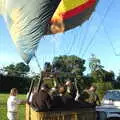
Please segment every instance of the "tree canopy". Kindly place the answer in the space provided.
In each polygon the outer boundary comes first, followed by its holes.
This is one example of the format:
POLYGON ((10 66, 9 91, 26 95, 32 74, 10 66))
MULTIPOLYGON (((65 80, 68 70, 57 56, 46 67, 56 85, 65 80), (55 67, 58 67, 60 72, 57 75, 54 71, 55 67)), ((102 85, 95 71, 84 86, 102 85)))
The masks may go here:
POLYGON ((55 57, 52 64, 54 69, 60 72, 68 73, 66 72, 72 73, 76 72, 80 74, 81 75, 83 75, 83 73, 85 70, 85 65, 84 67, 85 62, 86 61, 78 57, 73 55, 69 56, 63 55, 65 56, 55 57))
POLYGON ((29 65, 27 65, 22 62, 15 64, 11 64, 3 68, 5 72, 7 72, 8 75, 21 76, 27 75, 27 74, 30 70, 30 69, 29 65))

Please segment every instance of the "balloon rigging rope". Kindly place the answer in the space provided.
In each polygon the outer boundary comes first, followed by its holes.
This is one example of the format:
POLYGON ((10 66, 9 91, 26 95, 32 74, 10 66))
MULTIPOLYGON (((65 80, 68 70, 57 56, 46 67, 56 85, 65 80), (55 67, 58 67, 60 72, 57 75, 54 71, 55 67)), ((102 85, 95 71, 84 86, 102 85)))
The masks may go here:
POLYGON ((90 25, 92 21, 92 20, 91 18, 87 25, 89 27, 87 27, 83 37, 83 39, 81 39, 81 45, 79 49, 79 55, 81 55, 83 48, 85 44, 85 42, 87 38, 89 30, 90 25))
POLYGON ((76 40, 76 36, 74 35, 72 42, 71 40, 71 46, 70 44, 68 50, 67 54, 70 54, 74 45, 76 40))
POLYGON ((103 24, 104 32, 106 35, 107 39, 111 46, 114 54, 116 56, 120 56, 120 53, 117 53, 112 41, 110 38, 110 37, 106 29, 105 30, 105 26, 103 24))
MULTIPOLYGON (((106 35, 107 39, 110 44, 112 49, 115 56, 120 56, 120 53, 117 53, 112 41, 109 35, 109 34, 106 29, 104 23, 102 24, 104 32, 106 35)), ((97 12, 97 14, 99 17, 101 19, 99 14, 97 12)))
POLYGON ((99 31, 102 24, 105 20, 106 17, 109 12, 109 8, 110 10, 112 5, 113 5, 113 1, 115 0, 111 0, 110 4, 108 6, 102 19, 95 32, 89 42, 86 48, 83 52, 82 57, 84 57, 92 43, 93 43, 94 39, 96 36, 96 35, 99 31))
POLYGON ((41 68, 40 64, 36 55, 34 55, 37 65, 39 69, 39 72, 41 72, 41 68))

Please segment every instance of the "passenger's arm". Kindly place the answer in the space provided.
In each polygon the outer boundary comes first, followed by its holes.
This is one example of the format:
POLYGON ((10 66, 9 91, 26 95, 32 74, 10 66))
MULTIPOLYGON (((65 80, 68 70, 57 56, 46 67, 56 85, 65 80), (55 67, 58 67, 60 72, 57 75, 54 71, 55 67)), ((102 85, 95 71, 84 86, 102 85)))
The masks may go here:
POLYGON ((24 100, 16 99, 16 104, 25 104, 26 102, 26 100, 24 100))

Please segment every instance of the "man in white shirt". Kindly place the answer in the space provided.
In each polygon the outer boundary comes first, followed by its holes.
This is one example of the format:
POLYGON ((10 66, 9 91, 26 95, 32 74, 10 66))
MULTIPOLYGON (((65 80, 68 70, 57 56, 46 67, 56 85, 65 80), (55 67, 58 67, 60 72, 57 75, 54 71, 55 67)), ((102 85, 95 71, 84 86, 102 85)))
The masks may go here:
POLYGON ((25 101, 17 99, 16 97, 18 93, 18 92, 16 88, 12 88, 10 92, 10 95, 7 101, 7 114, 8 120, 18 120, 18 105, 21 104, 25 103, 25 101))

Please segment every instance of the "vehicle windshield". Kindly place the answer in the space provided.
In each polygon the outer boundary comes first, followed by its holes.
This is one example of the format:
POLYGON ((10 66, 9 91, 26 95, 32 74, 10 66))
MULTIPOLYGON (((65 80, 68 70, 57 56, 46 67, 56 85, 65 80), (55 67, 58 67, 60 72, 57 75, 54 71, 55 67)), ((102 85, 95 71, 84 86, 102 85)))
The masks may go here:
POLYGON ((107 91, 105 95, 104 94, 104 99, 107 100, 111 100, 115 101, 120 100, 120 91, 107 91))

